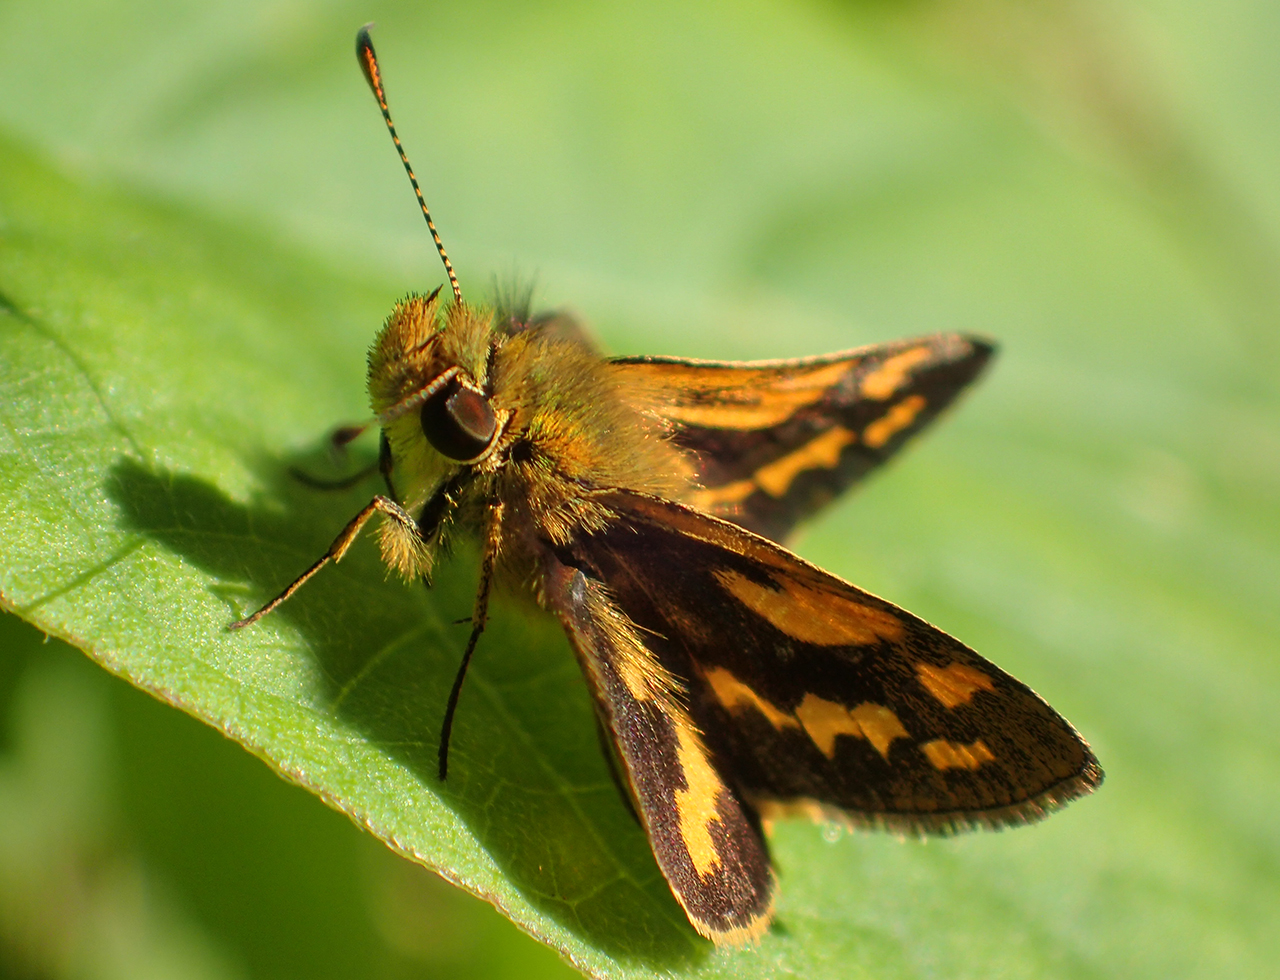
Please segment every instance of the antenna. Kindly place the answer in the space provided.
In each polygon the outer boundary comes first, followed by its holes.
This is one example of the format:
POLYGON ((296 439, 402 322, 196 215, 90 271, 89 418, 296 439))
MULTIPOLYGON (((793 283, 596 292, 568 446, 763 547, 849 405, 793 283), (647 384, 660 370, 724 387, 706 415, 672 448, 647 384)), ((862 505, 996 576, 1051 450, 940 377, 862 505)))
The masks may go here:
POLYGON ((366 79, 377 100, 388 129, 412 186, 433 239, 448 275, 456 302, 460 305, 463 301, 459 284, 440 237, 434 225, 425 200, 406 154, 399 139, 388 108, 378 63, 369 32, 370 23, 358 30, 356 41, 356 53, 366 79))

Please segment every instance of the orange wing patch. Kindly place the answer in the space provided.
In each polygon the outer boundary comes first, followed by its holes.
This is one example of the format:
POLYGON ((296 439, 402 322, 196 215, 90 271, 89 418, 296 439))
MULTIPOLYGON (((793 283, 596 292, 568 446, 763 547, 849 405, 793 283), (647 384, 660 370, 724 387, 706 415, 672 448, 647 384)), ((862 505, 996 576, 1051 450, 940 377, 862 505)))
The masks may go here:
POLYGON ((731 712, 744 707, 753 708, 765 717, 776 730, 787 728, 802 728, 820 751, 829 758, 834 758, 836 736, 845 735, 866 739, 885 760, 893 739, 910 737, 894 712, 883 705, 865 702, 850 710, 843 705, 809 693, 793 715, 773 705, 723 667, 718 667, 706 673, 706 677, 718 701, 731 712))
POLYGON ((843 448, 857 441, 856 434, 841 426, 834 426, 793 452, 759 469, 754 475, 754 482, 773 497, 780 498, 786 494, 796 476, 805 471, 816 468, 829 469, 838 465, 843 448))
POLYGON ((692 496, 692 503, 700 509, 711 511, 723 505, 739 505, 759 489, 778 500, 788 493, 795 478, 802 473, 816 469, 832 469, 839 465, 841 454, 844 448, 857 442, 857 434, 841 426, 834 426, 794 451, 760 468, 749 478, 734 481, 725 485, 697 491, 692 496))
POLYGON ((677 758, 686 786, 674 793, 681 838, 685 845, 695 869, 700 876, 706 877, 720 865, 721 859, 710 833, 711 823, 721 821, 717 809, 717 802, 725 787, 709 760, 707 751, 689 719, 683 718, 676 722, 677 746, 677 758))
POLYGON ((743 604, 795 640, 820 646, 869 645, 883 640, 896 641, 903 636, 903 624, 891 614, 854 601, 836 592, 810 589, 789 578, 778 580, 778 589, 760 584, 735 571, 717 568, 712 574, 726 590, 743 604))
POLYGON ((869 703, 863 703, 854 708, 850 713, 850 717, 859 724, 863 734, 882 756, 886 761, 890 745, 895 738, 908 737, 908 733, 894 712, 885 706, 869 703))
POLYGON ((801 725, 794 717, 763 698, 755 691, 723 667, 717 667, 706 672, 705 676, 720 704, 731 712, 743 705, 754 708, 762 714, 776 730, 780 730, 787 727, 797 728, 801 725))
POLYGON ((935 740, 924 744, 920 747, 931 764, 938 770, 957 768, 976 770, 985 762, 994 761, 995 756, 980 738, 969 745, 941 740, 935 740))
POLYGON ((834 758, 836 737, 841 734, 866 738, 886 760, 889 748, 895 738, 910 737, 894 712, 884 706, 866 702, 851 710, 842 705, 809 693, 797 709, 796 714, 807 733, 821 752, 829 758, 834 758))
POLYGON ((930 359, 932 353, 929 347, 916 347, 890 357, 861 380, 860 393, 865 398, 878 401, 887 400, 909 381, 911 370, 921 363, 930 359))
POLYGON ((754 479, 746 478, 718 487, 695 491, 691 496, 690 504, 701 510, 712 511, 724 505, 739 505, 759 489, 754 479))
POLYGON ((684 425, 746 431, 769 428, 787 420, 804 407, 817 401, 850 370, 850 361, 843 359, 816 364, 760 367, 739 366, 728 372, 723 366, 666 361, 617 365, 625 372, 629 393, 660 405, 661 415, 684 425))
POLYGON ((875 449, 883 447, 894 435, 910 426, 927 403, 923 395, 913 394, 891 408, 887 413, 866 426, 863 433, 863 439, 866 445, 875 449))
POLYGON ((916 665, 918 679, 928 692, 948 709, 970 702, 975 692, 981 690, 994 691, 994 684, 989 676, 973 667, 955 662, 941 669, 929 664, 922 662, 916 665))

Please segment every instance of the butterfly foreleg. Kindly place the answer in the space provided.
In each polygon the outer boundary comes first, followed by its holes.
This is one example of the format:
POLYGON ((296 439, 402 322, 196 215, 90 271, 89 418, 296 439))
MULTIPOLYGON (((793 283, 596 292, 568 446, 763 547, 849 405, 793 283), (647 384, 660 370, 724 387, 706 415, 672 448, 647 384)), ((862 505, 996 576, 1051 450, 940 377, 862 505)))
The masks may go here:
POLYGON ((383 554, 386 559, 389 538, 399 542, 401 549, 418 550, 422 545, 416 522, 404 508, 390 498, 378 495, 367 505, 344 527, 323 556, 304 572, 271 601, 249 616, 229 624, 229 629, 239 629, 252 624, 271 612, 289 598, 328 563, 340 561, 370 518, 378 511, 388 518, 383 535, 383 554), (417 544, 412 546, 404 542, 405 537, 412 537, 417 544))

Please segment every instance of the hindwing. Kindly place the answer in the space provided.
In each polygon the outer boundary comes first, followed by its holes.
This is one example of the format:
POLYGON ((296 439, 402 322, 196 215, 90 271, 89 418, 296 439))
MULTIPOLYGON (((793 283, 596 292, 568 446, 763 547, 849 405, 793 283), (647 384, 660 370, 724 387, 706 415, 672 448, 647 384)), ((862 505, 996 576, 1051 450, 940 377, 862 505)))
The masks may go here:
POLYGON ((563 624, 595 696, 598 715, 611 743, 610 759, 616 776, 620 774, 658 865, 691 922, 701 934, 718 942, 738 943, 760 936, 772 916, 775 880, 756 813, 743 800, 690 716, 681 680, 666 671, 595 574, 584 569, 577 553, 560 548, 544 559, 543 596, 563 624))

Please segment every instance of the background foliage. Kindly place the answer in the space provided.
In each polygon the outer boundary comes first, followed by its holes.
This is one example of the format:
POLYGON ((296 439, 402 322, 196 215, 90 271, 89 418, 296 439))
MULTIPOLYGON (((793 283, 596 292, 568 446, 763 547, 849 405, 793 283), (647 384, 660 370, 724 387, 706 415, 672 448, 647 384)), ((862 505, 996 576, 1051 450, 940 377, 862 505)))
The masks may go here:
POLYGON ((40 630, 68 640, 110 671, 211 724, 390 843, 504 909, 516 923, 597 975, 1168 977, 1268 976, 1280 952, 1280 749, 1277 647, 1280 583, 1280 251, 1280 12, 1264 1, 884 0, 684 4, 239 2, 185 4, 8 0, 0 8, 0 501, 0 637, 0 972, 31 977, 557 976, 569 969, 487 907, 406 861, 206 727, 115 679, 40 630), (441 277, 351 51, 355 27, 372 18, 396 116, 466 289, 475 296, 495 277, 536 276, 543 301, 582 312, 612 351, 723 357, 795 356, 947 328, 996 336, 1002 356, 975 396, 896 467, 806 530, 802 554, 947 628, 1041 691, 1091 739, 1109 775, 1102 791, 1037 828, 921 845, 788 823, 773 838, 783 883, 778 924, 758 950, 714 952, 685 926, 599 760, 582 682, 554 626, 504 604, 462 700, 449 786, 431 777, 438 717, 462 638, 449 621, 467 612, 475 567, 463 554, 432 595, 388 581, 365 546, 260 628, 231 637, 220 629, 314 558, 364 498, 306 493, 284 476, 291 462, 323 471, 326 429, 362 414, 362 351, 393 299, 441 277))

